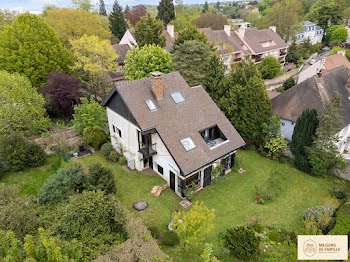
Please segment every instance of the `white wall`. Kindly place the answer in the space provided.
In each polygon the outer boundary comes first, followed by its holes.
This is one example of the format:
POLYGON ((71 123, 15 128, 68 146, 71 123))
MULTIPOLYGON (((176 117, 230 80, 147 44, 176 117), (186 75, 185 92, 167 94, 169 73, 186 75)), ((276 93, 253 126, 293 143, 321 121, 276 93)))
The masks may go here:
POLYGON ((280 131, 282 136, 288 140, 292 141, 292 136, 294 131, 295 123, 285 119, 280 118, 281 125, 281 129, 280 131))
POLYGON ((136 41, 132 35, 129 30, 127 30, 120 41, 119 44, 128 44, 130 48, 133 48, 133 46, 137 46, 137 42, 136 41))
POLYGON ((339 139, 339 141, 337 144, 338 149, 341 154, 345 151, 344 150, 350 151, 350 125, 348 125, 335 135, 337 135, 339 139))

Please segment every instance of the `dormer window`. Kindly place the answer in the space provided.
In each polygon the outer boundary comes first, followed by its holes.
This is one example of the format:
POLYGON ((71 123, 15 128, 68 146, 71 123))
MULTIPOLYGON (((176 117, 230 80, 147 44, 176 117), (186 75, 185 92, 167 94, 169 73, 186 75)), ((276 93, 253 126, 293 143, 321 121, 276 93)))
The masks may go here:
POLYGON ((228 141, 226 137, 217 125, 216 125, 209 128, 203 129, 205 130, 200 131, 200 133, 205 142, 212 148, 214 148, 222 144, 222 143, 226 143, 226 141, 228 141))
POLYGON ((156 110, 156 107, 151 99, 147 99, 149 100, 145 100, 145 102, 147 105, 150 111, 152 111, 156 110))
POLYGON ((178 104, 184 102, 185 100, 180 92, 174 92, 169 94, 171 95, 171 96, 175 103, 178 104))
POLYGON ((189 151, 195 148, 196 148, 196 146, 190 137, 186 137, 188 138, 181 139, 180 141, 186 151, 189 151))

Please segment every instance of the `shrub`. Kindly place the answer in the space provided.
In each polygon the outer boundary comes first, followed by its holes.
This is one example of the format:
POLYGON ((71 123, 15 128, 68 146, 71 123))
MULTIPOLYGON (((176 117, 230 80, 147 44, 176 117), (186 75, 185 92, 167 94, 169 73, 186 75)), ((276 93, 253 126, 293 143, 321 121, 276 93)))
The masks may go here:
POLYGON ((281 68, 281 66, 277 58, 276 58, 272 56, 267 56, 269 57, 264 58, 260 64, 258 66, 263 78, 266 79, 271 79, 277 77, 280 72, 281 68))
POLYGON ((225 235, 225 242, 226 246, 230 251, 233 255, 240 259, 246 259, 250 257, 257 252, 259 245, 259 239, 255 235, 255 231, 251 227, 242 226, 231 229, 228 229, 225 235))
POLYGON ((330 230, 333 225, 334 222, 332 217, 337 207, 333 204, 326 204, 322 206, 318 206, 307 209, 304 214, 304 219, 307 223, 311 223, 311 225, 313 221, 317 228, 318 229, 323 230, 321 231, 325 234, 330 230))
POLYGON ((169 246, 175 246, 179 244, 179 238, 176 232, 172 231, 168 231, 162 235, 162 239, 161 243, 164 245, 169 246))
POLYGON ((107 137, 102 127, 96 126, 90 127, 92 126, 87 126, 89 127, 84 128, 83 137, 83 142, 89 145, 93 146, 94 149, 97 150, 101 147, 102 144, 106 141, 107 137))
POLYGON ((276 172, 272 172, 265 185, 262 187, 261 188, 255 185, 256 196, 260 196, 263 200, 272 200, 279 195, 280 192, 282 187, 282 182, 281 177, 282 175, 276 172))
POLYGON ((120 158, 120 156, 117 151, 112 151, 112 153, 111 151, 108 159, 113 162, 118 162, 119 158, 120 158))
POLYGON ((286 90, 287 90, 292 87, 296 85, 296 83, 293 77, 292 77, 288 79, 287 78, 286 82, 283 83, 283 89, 286 90))
POLYGON ((331 231, 330 233, 336 235, 347 235, 350 230, 350 216, 342 213, 343 212, 339 212, 337 215, 335 227, 331 231))
POLYGON ((36 167, 44 164, 46 160, 46 155, 44 151, 36 144, 27 140, 19 134, 14 133, 14 134, 0 136, 0 159, 3 165, 7 169, 13 171, 19 171, 24 169, 28 167, 36 167))
POLYGON ((101 150, 102 153, 106 159, 110 156, 110 153, 114 151, 114 150, 113 146, 109 143, 106 143, 102 145, 101 150))
POLYGON ((59 170, 56 174, 52 176, 45 182, 43 186, 40 190, 38 194, 38 201, 40 205, 47 204, 56 204, 62 200, 66 199, 76 191, 83 192, 85 182, 85 178, 83 173, 81 167, 77 166, 70 166, 72 167, 63 168, 59 170))
POLYGON ((111 169, 104 167, 99 163, 96 163, 89 167, 89 171, 87 175, 87 179, 88 187, 91 190, 101 190, 108 194, 116 193, 116 186, 114 178, 114 175, 111 169))
POLYGON ((263 226, 261 224, 257 223, 253 226, 253 228, 256 232, 261 233, 263 232, 263 226))
POLYGON ((342 199, 346 198, 348 190, 348 189, 344 181, 338 181, 337 179, 333 185, 330 191, 331 195, 338 199, 342 199))
POLYGON ((161 233, 158 227, 156 226, 152 226, 150 227, 149 228, 149 229, 153 238, 158 239, 160 237, 161 233))
POLYGON ((70 197, 68 203, 63 203, 56 209, 52 215, 52 221, 51 230, 66 240, 71 240, 76 239, 84 244, 84 254, 88 261, 93 261, 99 255, 107 252, 112 245, 122 242, 125 238, 125 231, 124 227, 125 221, 125 215, 124 211, 118 202, 116 198, 111 195, 106 195, 101 191, 85 191, 81 194, 76 194, 70 197))
POLYGON ((122 164, 122 166, 127 164, 127 161, 125 157, 124 156, 120 156, 118 162, 121 166, 122 164))
POLYGON ((268 236, 270 237, 268 238, 272 241, 279 242, 281 241, 281 234, 277 231, 273 230, 275 231, 271 231, 268 236))

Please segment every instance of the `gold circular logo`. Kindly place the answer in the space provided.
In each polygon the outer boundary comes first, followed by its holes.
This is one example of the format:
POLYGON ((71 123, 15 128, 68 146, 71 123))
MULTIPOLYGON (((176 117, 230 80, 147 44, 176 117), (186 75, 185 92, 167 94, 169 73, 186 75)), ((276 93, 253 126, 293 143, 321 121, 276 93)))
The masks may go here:
POLYGON ((303 251, 306 256, 311 257, 315 255, 317 251, 317 246, 315 242, 312 240, 310 239, 304 242, 303 251))

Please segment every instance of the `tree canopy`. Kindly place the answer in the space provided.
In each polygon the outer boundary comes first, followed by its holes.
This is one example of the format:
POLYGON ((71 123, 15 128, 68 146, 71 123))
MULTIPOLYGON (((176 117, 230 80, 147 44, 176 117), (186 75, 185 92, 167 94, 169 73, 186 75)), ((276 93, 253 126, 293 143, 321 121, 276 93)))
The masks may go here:
POLYGON ((207 71, 206 75, 204 79, 203 85, 205 89, 212 99, 217 103, 219 100, 218 92, 223 80, 225 76, 226 67, 223 62, 219 56, 215 54, 211 58, 207 66, 207 71))
POLYGON ((170 23, 171 20, 175 19, 175 10, 173 2, 173 0, 161 0, 157 8, 158 11, 157 18, 158 19, 162 20, 165 26, 170 23))
POLYGON ((258 66, 263 78, 266 79, 271 79, 277 77, 281 70, 281 65, 277 58, 276 58, 272 56, 268 56, 267 58, 266 56, 258 66))
POLYGON ((348 32, 346 28, 344 26, 340 25, 336 25, 329 27, 326 31, 324 38, 325 42, 330 43, 331 43, 334 41, 338 42, 339 44, 345 42, 348 37, 348 32))
POLYGON ((105 6, 104 0, 100 0, 99 10, 99 14, 102 16, 107 16, 107 12, 105 6))
POLYGON ((181 74, 190 86, 194 86, 199 85, 204 83, 204 80, 207 73, 207 67, 208 63, 214 52, 210 46, 200 41, 194 40, 189 40, 178 46, 172 54, 173 65, 173 69, 180 72, 181 74))
POLYGON ((195 24, 198 28, 206 28, 210 27, 213 30, 219 30, 224 28, 224 24, 225 26, 227 23, 227 18, 220 14, 208 13, 202 13, 199 18, 196 19, 195 24))
POLYGON ((141 18, 139 22, 136 24, 135 28, 135 32, 136 42, 137 42, 139 46, 150 45, 154 44, 164 48, 166 41, 165 35, 164 37, 163 32, 163 28, 164 30, 163 24, 160 20, 156 19, 149 14, 146 16, 141 18))
POLYGON ((149 77, 151 72, 158 71, 163 73, 167 73, 171 72, 171 55, 166 51, 159 46, 151 45, 146 45, 142 47, 135 47, 127 53, 125 61, 124 71, 125 69, 124 75, 126 79, 130 81, 144 78, 149 77))
POLYGON ((146 16, 147 12, 147 8, 143 5, 136 5, 138 6, 134 6, 132 9, 125 12, 125 18, 134 26, 141 18, 142 17, 146 16))
POLYGON ((318 0, 316 3, 311 6, 309 15, 309 19, 312 21, 316 22, 319 26, 325 30, 330 26, 331 25, 335 25, 340 24, 343 16, 343 10, 342 1, 334 0, 318 0), (329 24, 330 21, 330 25, 329 24))
POLYGON ((193 25, 188 25, 179 32, 177 37, 174 42, 174 46, 173 49, 182 44, 186 41, 193 40, 197 40, 203 42, 204 44, 208 44, 208 41, 205 34, 203 32, 199 32, 197 27, 193 25))
POLYGON ((31 82, 33 86, 38 87, 46 83, 46 75, 51 72, 56 70, 60 70, 66 72, 70 72, 69 67, 72 62, 72 58, 69 52, 61 43, 51 27, 38 16, 26 13, 18 16, 11 26, 5 27, 0 33, 0 70, 5 70, 11 73, 17 72, 27 77, 31 82))
POLYGON ((112 30, 113 35, 119 39, 121 39, 126 31, 127 29, 127 24, 124 17, 124 13, 122 8, 119 4, 117 0, 115 0, 112 11, 109 17, 110 27, 111 32, 112 30))
POLYGON ((0 104, 0 133, 8 133, 12 131, 16 131, 22 133, 39 133, 44 130, 49 126, 49 120, 46 116, 46 111, 44 107, 45 101, 42 95, 38 94, 35 88, 33 88, 30 82, 26 77, 22 76, 17 73, 11 74, 5 71, 0 71, 0 101, 2 101, 0 104))
POLYGON ((54 8, 56 9, 49 10, 45 19, 46 22, 51 25, 54 30, 59 37, 64 43, 69 44, 69 40, 78 39, 84 35, 95 35, 102 39, 110 39, 111 35, 111 32, 103 27, 100 21, 98 14, 94 14, 84 10, 80 10, 67 8, 54 8))
POLYGON ((71 0, 73 5, 78 9, 86 11, 90 11, 92 7, 92 5, 91 0, 71 0))

